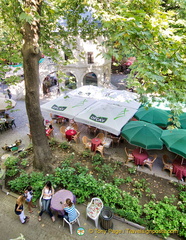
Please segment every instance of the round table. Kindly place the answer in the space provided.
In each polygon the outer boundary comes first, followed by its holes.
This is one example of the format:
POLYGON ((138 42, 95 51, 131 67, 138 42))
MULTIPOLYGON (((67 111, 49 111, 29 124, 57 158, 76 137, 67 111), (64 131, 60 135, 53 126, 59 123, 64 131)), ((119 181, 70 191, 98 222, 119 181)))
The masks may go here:
POLYGON ((53 196, 51 200, 51 208, 52 210, 57 212, 59 215, 63 215, 65 214, 63 208, 64 210, 64 204, 67 198, 68 198, 73 202, 75 203, 75 197, 72 192, 68 190, 63 189, 58 191, 53 195, 53 196))
POLYGON ((136 165, 142 165, 144 160, 147 159, 148 159, 148 154, 146 150, 142 149, 140 153, 140 148, 137 148, 133 150, 132 155, 134 156, 134 160, 136 165))
POLYGON ((180 180, 184 177, 186 177, 186 165, 182 164, 184 165, 181 165, 181 161, 183 160, 180 159, 176 159, 173 163, 173 173, 175 173, 176 177, 180 180))
POLYGON ((97 147, 101 144, 101 139, 97 138, 93 138, 91 141, 91 151, 95 151, 97 147))
POLYGON ((72 136, 76 135, 77 133, 77 131, 73 129, 70 129, 65 132, 67 140, 70 141, 72 140, 72 136))

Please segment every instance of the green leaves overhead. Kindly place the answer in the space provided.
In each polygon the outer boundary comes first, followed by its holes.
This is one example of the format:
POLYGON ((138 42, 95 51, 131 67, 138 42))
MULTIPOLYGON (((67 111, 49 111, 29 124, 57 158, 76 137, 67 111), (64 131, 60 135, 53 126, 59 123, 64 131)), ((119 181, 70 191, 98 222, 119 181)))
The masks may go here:
POLYGON ((136 91, 142 95, 148 95, 165 96, 170 102, 184 102, 186 105, 184 89, 186 88, 185 74, 186 56, 186 33, 185 29, 186 23, 185 19, 186 13, 186 6, 185 1, 146 1, 135 0, 133 1, 111 1, 109 5, 109 9, 101 9, 100 11, 102 15, 102 25, 106 30, 104 33, 107 38, 105 44, 109 49, 108 57, 114 56, 119 62, 125 57, 135 56, 137 60, 130 68, 132 69, 130 78, 128 79, 129 87, 133 87, 136 91))

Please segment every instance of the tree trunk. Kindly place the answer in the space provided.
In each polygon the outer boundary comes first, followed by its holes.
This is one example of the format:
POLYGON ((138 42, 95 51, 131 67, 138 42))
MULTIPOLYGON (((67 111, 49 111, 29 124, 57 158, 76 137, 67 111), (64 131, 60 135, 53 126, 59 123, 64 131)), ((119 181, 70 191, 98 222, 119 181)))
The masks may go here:
MULTIPOLYGON (((25 23, 22 30, 23 35, 24 43, 22 47, 23 63, 26 94, 25 100, 26 102, 26 108, 30 126, 30 132, 32 136, 33 147, 34 153, 34 167, 41 170, 48 172, 52 169, 50 163, 52 156, 49 146, 48 140, 46 136, 43 118, 41 112, 39 98, 39 59, 41 58, 41 54, 39 48, 38 42, 39 38, 39 23, 33 20, 32 24, 25 23)), ((39 1, 34 1, 30 0, 32 1, 27 1, 27 3, 33 6, 39 11, 38 7, 40 3, 35 3, 39 1)))

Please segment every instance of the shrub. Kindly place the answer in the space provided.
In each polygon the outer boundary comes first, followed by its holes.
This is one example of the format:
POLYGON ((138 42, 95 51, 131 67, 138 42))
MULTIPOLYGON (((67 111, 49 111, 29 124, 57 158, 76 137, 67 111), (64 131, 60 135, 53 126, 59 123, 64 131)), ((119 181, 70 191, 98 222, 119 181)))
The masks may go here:
POLYGON ((93 165, 99 165, 103 164, 104 160, 100 154, 96 154, 92 157, 93 161, 93 165))
POLYGON ((27 159, 23 159, 20 164, 25 167, 28 165, 28 160, 27 159))
POLYGON ((105 180, 110 179, 114 172, 114 170, 111 165, 112 164, 103 164, 103 165, 99 167, 97 166, 96 165, 95 169, 98 173, 98 178, 105 180))
POLYGON ((8 157, 4 163, 4 164, 8 170, 8 168, 11 168, 13 167, 16 166, 19 161, 19 158, 18 158, 14 156, 9 156, 11 157, 8 157))
POLYGON ((168 237, 170 235, 169 231, 175 230, 175 231, 179 229, 180 228, 182 223, 180 221, 181 217, 181 213, 178 211, 176 206, 170 204, 173 202, 173 199, 165 197, 163 200, 157 203, 151 201, 147 204, 144 205, 144 212, 148 221, 147 224, 149 229, 163 230, 166 232, 162 232, 162 234, 164 237, 168 237))
POLYGON ((68 143, 69 142, 64 141, 66 142, 63 142, 60 144, 59 145, 60 148, 64 149, 68 149, 70 147, 68 143))
POLYGON ((136 168, 134 167, 130 167, 129 166, 128 171, 130 174, 135 174, 136 172, 136 168))
POLYGON ((6 176, 12 177, 16 175, 17 175, 17 174, 19 171, 19 169, 17 165, 19 161, 19 158, 18 158, 14 156, 10 156, 12 157, 8 157, 5 162, 4 164, 6 167, 6 176))
POLYGON ((24 158, 28 156, 29 155, 28 151, 25 150, 25 151, 20 152, 19 155, 20 158, 24 158))
POLYGON ((126 181, 122 178, 114 178, 113 184, 116 186, 120 186, 121 184, 125 182, 126 181))
POLYGON ((83 158, 87 158, 91 156, 91 151, 90 150, 86 150, 82 152, 82 154, 83 158))
POLYGON ((29 175, 24 171, 23 170, 19 177, 15 178, 15 179, 8 182, 8 186, 9 185, 11 190, 17 192, 22 193, 24 190, 29 184, 29 175))

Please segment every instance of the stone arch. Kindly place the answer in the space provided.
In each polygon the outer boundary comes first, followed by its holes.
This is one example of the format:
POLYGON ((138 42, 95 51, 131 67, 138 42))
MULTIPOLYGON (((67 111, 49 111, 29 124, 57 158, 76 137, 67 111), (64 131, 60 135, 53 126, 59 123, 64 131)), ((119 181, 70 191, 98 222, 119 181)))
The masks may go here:
POLYGON ((85 74, 83 78, 83 85, 91 85, 98 86, 98 80, 97 76, 94 72, 90 72, 86 74, 85 74))

